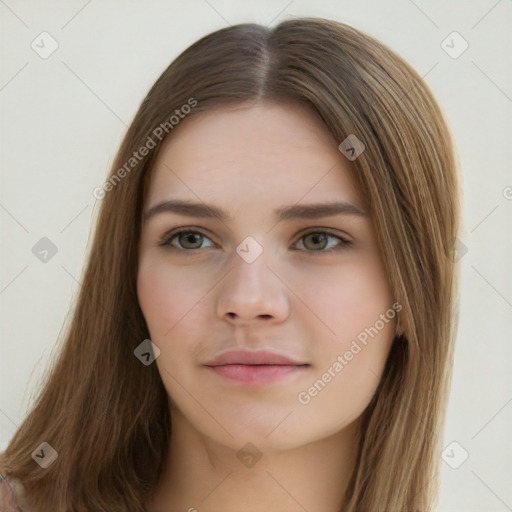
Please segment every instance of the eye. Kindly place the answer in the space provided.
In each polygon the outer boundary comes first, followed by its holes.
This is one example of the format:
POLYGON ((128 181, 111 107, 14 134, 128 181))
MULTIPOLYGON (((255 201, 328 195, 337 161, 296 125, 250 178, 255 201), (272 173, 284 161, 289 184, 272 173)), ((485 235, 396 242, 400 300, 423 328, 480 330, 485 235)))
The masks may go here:
POLYGON ((166 234, 159 243, 160 246, 167 246, 171 249, 189 251, 202 248, 201 243, 205 238, 210 240, 203 232, 187 229, 182 229, 176 230, 166 234), (173 243, 174 239, 178 239, 179 245, 177 246, 173 243))
MULTIPOLYGON (((213 242, 208 246, 205 247, 201 244, 206 240, 212 241, 207 235, 200 231, 187 228, 180 228, 164 235, 158 245, 173 250, 191 255, 196 250, 215 246, 213 242)), ((298 250, 304 250, 311 253, 324 253, 342 249, 345 247, 350 246, 352 242, 342 237, 323 230, 315 230, 302 235, 296 243, 300 246, 298 250)))
POLYGON ((311 231, 303 235, 298 242, 302 242, 302 246, 309 252, 329 252, 341 249, 352 244, 350 241, 338 235, 335 235, 326 231, 319 231, 311 231), (338 240, 338 243, 332 243, 333 240, 338 240), (331 243, 328 243, 330 239, 331 243))

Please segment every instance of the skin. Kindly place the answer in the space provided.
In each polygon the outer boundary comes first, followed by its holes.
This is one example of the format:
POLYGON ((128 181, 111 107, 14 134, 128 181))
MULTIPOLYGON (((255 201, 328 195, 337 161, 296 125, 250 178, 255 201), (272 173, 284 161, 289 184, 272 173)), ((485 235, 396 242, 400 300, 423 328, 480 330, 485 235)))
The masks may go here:
POLYGON ((321 121, 309 108, 293 103, 259 103, 197 114, 182 121, 166 141, 156 160, 143 212, 164 201, 179 199, 201 202, 225 209, 233 219, 191 217, 173 212, 158 213, 143 222, 137 285, 139 301, 153 342, 161 351, 155 363, 169 396, 173 427, 168 468, 147 510, 151 512, 189 511, 296 511, 322 512, 338 510, 354 465, 361 416, 377 387, 396 330, 392 319, 352 357, 308 403, 301 403, 297 397, 312 386, 351 346, 356 337, 392 307, 393 300, 370 216, 346 213, 310 219, 273 220, 273 210, 284 206, 346 201, 365 211, 365 202, 354 184, 351 165, 321 121), (236 348, 275 350, 309 366, 273 383, 252 386, 231 382, 203 365, 221 352, 236 348), (247 236, 252 236, 264 251, 250 264, 235 250, 247 236), (166 234, 178 227, 187 227, 198 236, 177 235, 170 240, 176 251, 158 244, 166 234), (246 442, 255 446, 262 458, 243 463, 237 455, 246 442), (327 239, 304 235, 330 230, 327 239), (342 246, 339 237, 351 242, 342 246))

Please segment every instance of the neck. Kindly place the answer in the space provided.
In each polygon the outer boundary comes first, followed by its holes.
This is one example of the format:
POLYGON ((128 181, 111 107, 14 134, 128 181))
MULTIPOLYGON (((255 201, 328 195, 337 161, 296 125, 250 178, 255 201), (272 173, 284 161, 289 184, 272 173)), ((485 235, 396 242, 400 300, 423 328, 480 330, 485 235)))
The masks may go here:
POLYGON ((326 437, 292 449, 271 451, 266 451, 259 457, 220 444, 198 432, 181 416, 177 415, 173 420, 173 425, 167 469, 155 494, 147 507, 148 512, 240 512, 261 512, 271 510, 278 512, 338 512, 340 508, 356 459, 358 442, 359 422, 355 421, 340 431, 326 437))

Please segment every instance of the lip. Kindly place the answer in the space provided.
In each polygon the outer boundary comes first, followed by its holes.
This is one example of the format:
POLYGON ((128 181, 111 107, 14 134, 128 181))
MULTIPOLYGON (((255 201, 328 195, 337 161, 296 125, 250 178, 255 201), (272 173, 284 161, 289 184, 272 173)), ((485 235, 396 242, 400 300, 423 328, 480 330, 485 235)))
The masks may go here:
POLYGON ((226 365, 269 365, 292 366, 298 366, 306 364, 295 360, 292 358, 274 351, 268 350, 249 350, 239 349, 237 350, 230 350, 219 355, 209 362, 205 363, 206 366, 216 367, 226 365))
POLYGON ((246 385, 264 385, 284 379, 299 375, 311 365, 300 362, 288 356, 273 351, 265 350, 252 351, 244 350, 232 350, 223 353, 204 365, 210 369, 217 375, 232 382, 237 382, 246 385))

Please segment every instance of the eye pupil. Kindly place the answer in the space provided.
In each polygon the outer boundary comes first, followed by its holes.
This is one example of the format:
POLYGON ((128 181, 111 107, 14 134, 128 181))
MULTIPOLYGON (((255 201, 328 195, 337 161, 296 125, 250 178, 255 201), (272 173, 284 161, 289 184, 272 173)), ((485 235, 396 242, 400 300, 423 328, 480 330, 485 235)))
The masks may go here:
MULTIPOLYGON (((202 235, 198 233, 183 233, 181 234, 180 235, 180 245, 185 239, 185 241, 183 245, 185 248, 189 242, 193 244, 201 241, 202 235)), ((195 248, 197 247, 193 247, 191 248, 195 248)))
MULTIPOLYGON (((326 244, 327 239, 326 235, 321 233, 314 233, 309 235, 305 236, 305 241, 309 238, 313 241, 314 245, 319 243, 323 246, 321 248, 325 247, 325 242, 326 244)), ((318 249, 319 248, 317 245, 316 249, 318 249)))

